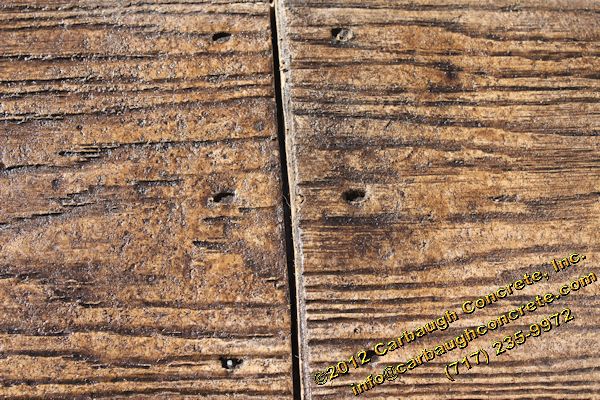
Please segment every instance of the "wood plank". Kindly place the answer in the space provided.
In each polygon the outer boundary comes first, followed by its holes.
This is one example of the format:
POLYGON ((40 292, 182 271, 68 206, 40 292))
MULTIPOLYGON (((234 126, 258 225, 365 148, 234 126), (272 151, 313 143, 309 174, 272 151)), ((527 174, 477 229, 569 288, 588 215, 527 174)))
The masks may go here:
POLYGON ((143 1, 5 0, 0 6, 0 317, 0 397, 14 399, 137 398, 284 399, 292 397, 290 329, 272 57, 269 4, 265 1, 143 1))
MULTIPOLYGON (((350 385, 445 341, 538 295, 555 290, 569 279, 594 270, 598 275, 600 212, 600 3, 592 0, 460 0, 454 1, 422 0, 279 0, 277 13, 286 122, 298 288, 303 390, 306 399, 355 399, 350 385), (449 310, 459 311, 462 302, 482 296, 535 270, 549 270, 548 261, 575 252, 588 256, 574 271, 553 275, 550 280, 470 315, 461 314, 447 331, 434 333, 366 365, 321 386, 314 383, 312 374, 386 339, 396 338, 406 329, 414 329, 449 310)), ((359 395, 379 399, 600 399, 600 338, 598 331, 600 285, 596 284, 469 344, 468 348, 448 354, 359 395), (444 376, 443 366, 485 346, 490 354, 492 342, 566 307, 571 307, 577 319, 502 357, 491 356, 490 365, 474 368, 452 383, 444 376)))

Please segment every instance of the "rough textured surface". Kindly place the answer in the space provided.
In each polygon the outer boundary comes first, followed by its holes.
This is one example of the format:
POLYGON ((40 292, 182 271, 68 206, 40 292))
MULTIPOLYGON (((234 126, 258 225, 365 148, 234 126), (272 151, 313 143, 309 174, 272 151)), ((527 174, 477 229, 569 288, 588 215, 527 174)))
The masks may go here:
POLYGON ((285 265, 278 147, 276 137, 269 4, 261 1, 143 1, 3 0, 0 5, 0 310, 0 398, 21 399, 86 398, 203 398, 274 399, 291 398, 290 322, 285 265))
MULTIPOLYGON (((418 353, 422 348, 454 337, 461 329, 487 320, 590 269, 600 273, 598 246, 600 222, 600 83, 600 4, 596 1, 418 0, 414 1, 354 0, 280 0, 278 14, 282 60, 298 281, 303 389, 307 399, 354 399, 349 384, 418 353), (443 334, 434 335, 326 385, 316 386, 311 373, 344 359, 368 345, 428 322, 448 309, 457 310, 463 301, 481 296, 570 251, 587 254, 587 264, 478 312, 470 320, 463 317, 443 334)), ((598 328, 600 286, 595 285, 470 345, 466 350, 447 355, 404 375, 400 382, 386 383, 360 396, 381 399, 600 399, 598 328), (573 322, 466 374, 453 385, 443 375, 443 365, 496 340, 565 307, 571 307, 577 319, 573 322)))

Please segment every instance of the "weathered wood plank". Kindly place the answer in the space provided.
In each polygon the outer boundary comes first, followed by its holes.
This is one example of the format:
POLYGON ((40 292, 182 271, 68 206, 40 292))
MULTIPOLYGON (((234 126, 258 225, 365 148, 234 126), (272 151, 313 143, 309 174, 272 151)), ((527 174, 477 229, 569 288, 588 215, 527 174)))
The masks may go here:
POLYGON ((139 1, 7 0, 0 7, 0 397, 14 399, 91 398, 200 398, 279 399, 292 397, 289 307, 284 249, 280 175, 273 86, 269 4, 264 1, 139 1))
MULTIPOLYGON (((307 399, 354 399, 350 385, 456 335, 465 328, 482 323, 537 295, 556 290, 567 279, 592 271, 599 272, 600 187, 600 3, 591 0, 511 1, 473 0, 443 1, 327 0, 280 0, 278 12, 295 242, 299 304, 303 389, 307 399), (419 343, 395 352, 322 386, 315 385, 312 374, 384 339, 397 337, 404 329, 417 328, 447 310, 459 310, 461 302, 481 296, 572 251, 587 254, 587 261, 574 272, 566 273, 467 317, 464 313, 449 330, 420 339, 419 343)), ((445 355, 402 376, 401 380, 379 386, 359 396, 380 399, 533 399, 600 399, 599 285, 594 285, 469 345, 465 350, 445 355), (450 383, 444 376, 442 366, 517 330, 565 307, 571 307, 577 319, 511 353, 460 377, 460 382, 450 383)))

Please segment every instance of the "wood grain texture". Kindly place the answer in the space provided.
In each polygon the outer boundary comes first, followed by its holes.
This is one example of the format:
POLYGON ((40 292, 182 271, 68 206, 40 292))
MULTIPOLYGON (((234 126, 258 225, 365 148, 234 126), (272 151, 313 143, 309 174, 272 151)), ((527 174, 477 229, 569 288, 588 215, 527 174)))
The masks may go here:
MULTIPOLYGON (((450 339, 465 328, 484 322, 549 290, 555 291, 565 280, 592 271, 599 272, 600 184, 600 2, 589 0, 532 0, 528 1, 478 0, 439 1, 435 0, 279 0, 278 18, 292 201, 299 303, 303 389, 306 399, 354 399, 349 384, 419 353, 423 349, 450 339), (383 339, 398 337, 404 329, 417 328, 447 310, 459 310, 462 301, 474 299, 541 267, 554 257, 563 257, 574 251, 587 254, 586 264, 468 317, 464 315, 443 334, 432 335, 321 387, 315 384, 311 374, 383 339)), ((469 345, 465 351, 450 353, 404 375, 401 380, 376 387, 360 397, 383 399, 600 399, 599 285, 595 285, 469 345), (572 307, 576 321, 468 374, 453 384, 443 376, 443 366, 473 351, 565 307, 572 307)))
POLYGON ((164 399, 283 399, 292 397, 289 307, 284 249, 279 159, 276 128, 269 4, 263 1, 138 1, 2 0, 0 10, 0 398, 17 399, 159 398, 164 399))

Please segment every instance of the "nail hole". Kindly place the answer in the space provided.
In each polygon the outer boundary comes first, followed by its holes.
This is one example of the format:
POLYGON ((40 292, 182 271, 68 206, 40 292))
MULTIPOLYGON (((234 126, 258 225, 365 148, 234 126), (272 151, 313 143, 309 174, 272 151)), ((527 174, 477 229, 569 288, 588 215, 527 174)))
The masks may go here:
POLYGON ((224 42, 228 41, 231 37, 231 33, 227 32, 218 32, 214 34, 213 34, 212 38, 213 42, 223 43, 224 42))
POLYGON ((220 359, 222 368, 230 370, 234 369, 239 365, 243 363, 242 359, 223 357, 223 356, 218 359, 220 359))
POLYGON ((337 27, 332 29, 331 30, 331 35, 334 41, 339 42, 346 42, 352 39, 354 36, 353 32, 349 29, 341 27, 337 27))
POLYGON ((365 199, 366 194, 365 190, 359 189, 351 189, 346 191, 345 191, 342 196, 343 198, 346 202, 355 204, 361 202, 365 199))
POLYGON ((495 196, 491 198, 493 202, 497 202, 495 203, 502 202, 513 202, 517 201, 517 196, 513 195, 498 195, 500 196, 495 196))
POLYGON ((234 197, 235 197, 235 193, 232 191, 226 191, 215 194, 210 200, 214 203, 221 203, 228 204, 232 202, 234 197))

